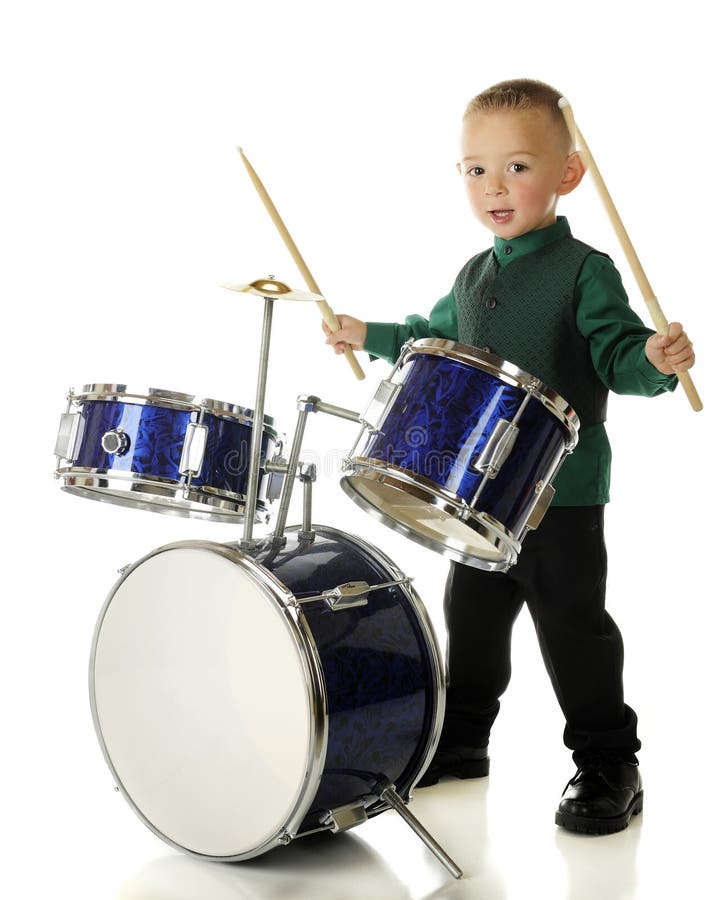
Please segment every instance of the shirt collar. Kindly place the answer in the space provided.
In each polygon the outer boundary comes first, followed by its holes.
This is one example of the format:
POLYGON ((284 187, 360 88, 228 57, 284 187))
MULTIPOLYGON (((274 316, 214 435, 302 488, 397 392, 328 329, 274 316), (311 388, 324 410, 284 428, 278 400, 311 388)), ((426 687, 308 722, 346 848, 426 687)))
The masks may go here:
POLYGON ((531 231, 510 240, 505 240, 499 237, 494 237, 494 254, 501 268, 518 258, 538 250, 542 247, 561 238, 571 234, 569 223, 566 217, 558 216, 554 224, 537 230, 531 231))

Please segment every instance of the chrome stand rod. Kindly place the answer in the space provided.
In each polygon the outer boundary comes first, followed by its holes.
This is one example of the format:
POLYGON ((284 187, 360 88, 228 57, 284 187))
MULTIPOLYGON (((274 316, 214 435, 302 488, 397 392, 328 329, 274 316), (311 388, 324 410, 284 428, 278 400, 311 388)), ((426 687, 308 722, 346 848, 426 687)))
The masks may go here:
POLYGON ((358 423, 362 420, 359 413, 348 409, 324 402, 314 397, 314 407, 313 411, 317 412, 321 412, 358 423))
MULTIPOLYGON (((295 431, 292 441, 287 466, 287 475, 283 482, 273 539, 275 543, 284 540, 284 532, 299 461, 306 426, 309 413, 322 412, 341 418, 356 422, 361 421, 359 413, 324 402, 314 395, 300 395, 297 399, 297 406, 299 413, 295 431)), ((304 485, 304 509, 303 534, 311 534, 309 521, 311 514, 311 483, 314 479, 314 472, 312 477, 300 478, 304 485)))
POLYGON ((462 877, 463 872, 408 809, 402 799, 393 786, 389 786, 382 791, 379 798, 388 803, 405 821, 454 878, 458 879, 462 877))
POLYGON ((247 546, 251 545, 258 491, 258 484, 264 424, 264 411, 268 366, 269 350, 273 310, 273 300, 266 297, 264 301, 264 314, 262 330, 255 405, 253 417, 250 456, 248 470, 248 483, 247 498, 244 521, 243 541, 241 546, 247 546))
POLYGON ((275 528, 273 534, 275 542, 283 539, 294 482, 296 475, 308 414, 312 410, 311 404, 304 402, 304 398, 299 398, 298 403, 299 413, 291 446, 287 467, 287 474, 283 482, 275 528))

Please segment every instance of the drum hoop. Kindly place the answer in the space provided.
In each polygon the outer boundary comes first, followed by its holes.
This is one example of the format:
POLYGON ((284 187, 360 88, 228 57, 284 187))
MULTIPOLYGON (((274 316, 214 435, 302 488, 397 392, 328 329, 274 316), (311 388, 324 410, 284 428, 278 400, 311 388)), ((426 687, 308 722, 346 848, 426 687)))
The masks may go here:
MULTIPOLYGON (((77 393, 71 392, 71 401, 77 405, 86 401, 111 401, 125 402, 127 397, 133 405, 149 405, 172 409, 196 411, 204 410, 215 417, 238 421, 251 427, 253 423, 253 410, 239 405, 189 394, 153 388, 139 389, 131 389, 125 384, 97 384, 84 384, 82 391, 77 393)), ((263 432, 268 433, 273 440, 277 440, 278 434, 274 417, 265 414, 263 418, 263 432)))
MULTIPOLYGON (((238 420, 247 425, 252 426, 254 419, 254 410, 249 408, 226 402, 214 399, 206 398, 202 398, 199 402, 206 411, 218 418, 227 418, 233 420, 238 420)), ((263 431, 271 435, 276 441, 278 434, 274 417, 264 414, 263 419, 264 426, 263 431)))
MULTIPOLYGON (((105 470, 74 468, 58 468, 55 473, 64 481, 60 488, 70 493, 87 498, 119 505, 186 517, 208 519, 212 521, 238 521, 238 513, 243 513, 247 506, 245 494, 205 490, 201 485, 187 490, 178 482, 156 476, 138 476, 134 473, 119 475, 107 474, 105 470), (152 502, 152 495, 171 501, 187 501, 198 505, 199 509, 152 502), (104 491, 116 491, 120 494, 111 494, 104 491), (208 512, 204 511, 201 507, 209 507, 208 512), (143 502, 139 497, 148 497, 143 502)), ((264 502, 258 497, 255 520, 256 524, 266 524, 270 516, 270 511, 264 502)))
POLYGON ((131 398, 131 402, 137 405, 153 405, 181 409, 194 409, 199 408, 194 395, 154 388, 142 388, 138 389, 130 388, 126 384, 104 383, 94 383, 84 385, 82 391, 77 393, 71 392, 70 399, 75 403, 88 400, 95 401, 122 401, 126 398, 131 398))
MULTIPOLYGON (((159 489, 159 493, 163 493, 163 489, 175 493, 179 490, 199 497, 216 497, 222 500, 227 500, 240 506, 247 502, 247 494, 223 490, 209 485, 192 485, 189 489, 180 479, 172 479, 150 474, 143 474, 87 467, 58 467, 55 474, 66 480, 67 485, 69 479, 82 479, 89 482, 96 481, 97 483, 89 483, 84 486, 95 488, 110 487, 111 484, 116 484, 118 489, 127 490, 123 485, 131 485, 130 492, 135 485, 141 490, 142 486, 148 485, 159 489)), ((259 496, 256 501, 264 507, 266 502, 259 496)), ((70 485, 77 483, 73 481, 70 485)))
POLYGON ((193 540, 174 542, 155 549, 125 569, 109 593, 102 608, 93 634, 89 666, 89 688, 92 719, 102 752, 119 789, 132 809, 150 830, 167 843, 174 847, 199 858, 221 861, 238 861, 259 855, 276 846, 286 834, 295 834, 319 788, 325 761, 329 728, 328 697, 318 651, 311 633, 295 602, 294 595, 267 570, 250 557, 230 545, 206 541, 193 540), (295 645, 304 670, 311 724, 305 777, 294 808, 274 835, 270 836, 263 844, 245 853, 220 857, 199 853, 176 842, 156 828, 141 811, 130 796, 113 764, 100 727, 94 678, 98 642, 105 617, 113 598, 124 581, 140 566, 154 556, 177 549, 194 549, 211 551, 259 577, 258 585, 268 598, 278 606, 295 645))
POLYGON ((562 396, 534 376, 511 363, 487 351, 447 339, 433 338, 424 338, 410 343, 403 352, 401 365, 405 365, 405 357, 410 358, 415 353, 444 357, 463 362, 494 376, 505 383, 526 390, 532 390, 533 395, 557 418, 561 421, 570 434, 569 450, 577 444, 580 420, 573 408, 562 396))
MULTIPOLYGON (((446 698, 446 681, 445 670, 440 653, 438 639, 430 617, 424 604, 412 583, 397 585, 405 596, 418 618, 427 648, 436 688, 436 700, 426 752, 416 773, 412 775, 407 790, 408 795, 422 775, 432 759, 439 742, 444 718, 446 698)), ((373 559, 385 566, 395 581, 405 579, 406 575, 382 550, 366 541, 357 535, 351 535, 335 527, 312 523, 311 529, 319 534, 343 538, 348 544, 354 544, 373 559)), ((389 808, 387 803, 378 800, 377 804, 372 804, 368 811, 373 815, 389 808)), ((299 532, 304 530, 301 525, 288 527, 285 532, 299 532)), ((402 790, 402 786, 398 785, 398 789, 402 790)))
POLYGON ((381 468, 358 460, 351 461, 362 471, 362 475, 357 471, 341 477, 340 486, 352 500, 372 517, 417 543, 449 559, 490 571, 506 571, 514 562, 520 550, 520 544, 501 522, 486 513, 476 513, 461 497, 454 503, 431 482, 420 484, 418 479, 423 477, 403 469, 383 463, 381 468), (509 557, 504 560, 494 561, 464 552, 454 547, 451 541, 435 540, 415 531, 403 523, 393 518, 369 501, 352 487, 351 478, 354 474, 369 481, 379 481, 401 489, 410 488, 408 493, 429 504, 438 508, 497 546, 502 543, 502 549, 509 550, 509 557), (480 559, 486 564, 477 566, 480 559))
POLYGON ((418 488, 422 493, 422 499, 429 501, 429 494, 434 498, 432 505, 447 507, 446 511, 455 510, 466 510, 468 515, 473 511, 464 499, 457 494, 439 486, 432 480, 411 470, 380 459, 369 457, 357 456, 348 460, 348 464, 377 472, 379 477, 388 473, 409 484, 418 488))
POLYGON ((458 520, 468 524, 468 520, 474 518, 479 521, 481 517, 484 523, 490 523, 492 529, 501 539, 513 544, 517 542, 512 532, 496 519, 486 513, 482 513, 482 517, 461 497, 440 487, 430 479, 399 466, 370 458, 358 457, 349 461, 352 465, 367 471, 369 480, 379 481, 383 479, 392 483, 410 487, 412 495, 435 507, 440 509, 458 520))

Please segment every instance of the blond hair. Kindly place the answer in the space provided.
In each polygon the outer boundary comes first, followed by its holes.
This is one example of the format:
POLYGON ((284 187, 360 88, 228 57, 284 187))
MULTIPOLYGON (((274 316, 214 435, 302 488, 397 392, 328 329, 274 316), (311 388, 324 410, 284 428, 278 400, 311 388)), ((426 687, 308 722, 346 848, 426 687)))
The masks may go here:
POLYGON ((513 79, 500 82, 488 88, 473 98, 467 105, 463 118, 465 119, 476 113, 507 111, 546 110, 550 115, 552 120, 559 128, 560 132, 570 140, 570 136, 558 103, 562 95, 558 90, 543 82, 531 79, 513 79))

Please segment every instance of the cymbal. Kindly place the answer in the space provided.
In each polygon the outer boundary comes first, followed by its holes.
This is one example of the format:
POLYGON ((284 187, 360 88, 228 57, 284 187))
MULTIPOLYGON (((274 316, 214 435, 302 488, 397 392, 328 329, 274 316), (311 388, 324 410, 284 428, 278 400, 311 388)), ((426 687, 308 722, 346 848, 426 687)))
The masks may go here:
POLYGON ((224 283, 220 286, 230 290, 252 294, 267 299, 276 299, 296 301, 312 301, 319 302, 324 300, 323 295, 302 291, 295 290, 282 282, 271 278, 269 279, 259 279, 249 283, 224 283))

